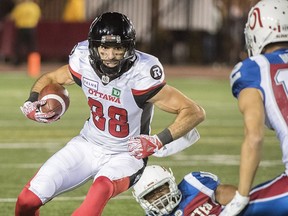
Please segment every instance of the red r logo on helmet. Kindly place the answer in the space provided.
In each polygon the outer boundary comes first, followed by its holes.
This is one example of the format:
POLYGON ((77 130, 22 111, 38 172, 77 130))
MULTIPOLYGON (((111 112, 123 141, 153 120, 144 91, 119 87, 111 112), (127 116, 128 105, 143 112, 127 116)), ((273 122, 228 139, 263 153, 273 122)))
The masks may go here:
POLYGON ((252 31, 255 27, 257 23, 258 20, 260 27, 263 27, 263 25, 261 21, 261 17, 259 8, 255 8, 250 16, 251 18, 253 15, 254 19, 252 24, 252 22, 249 22, 249 26, 252 31))

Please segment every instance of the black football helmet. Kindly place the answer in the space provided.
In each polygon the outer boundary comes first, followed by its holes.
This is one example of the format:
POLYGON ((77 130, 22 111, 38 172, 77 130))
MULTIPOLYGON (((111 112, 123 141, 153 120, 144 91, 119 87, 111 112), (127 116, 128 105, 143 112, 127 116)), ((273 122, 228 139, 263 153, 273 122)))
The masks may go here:
POLYGON ((91 24, 88 36, 89 47, 90 57, 90 63, 93 68, 97 74, 101 79, 103 84, 108 84, 112 80, 118 77, 122 74, 130 69, 133 64, 135 60, 135 45, 136 35, 134 27, 131 21, 124 15, 120 13, 114 12, 107 12, 97 17, 91 24), (120 46, 126 48, 125 54, 123 59, 118 62, 120 63, 116 66, 111 68, 104 65, 101 59, 97 48, 101 45, 108 46, 120 46))

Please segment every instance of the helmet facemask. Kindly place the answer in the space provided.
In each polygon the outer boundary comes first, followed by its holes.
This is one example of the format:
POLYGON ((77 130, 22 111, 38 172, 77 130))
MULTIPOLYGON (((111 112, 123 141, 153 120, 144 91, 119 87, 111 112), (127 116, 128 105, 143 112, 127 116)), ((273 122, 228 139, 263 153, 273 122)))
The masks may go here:
POLYGON ((141 206, 149 216, 159 216, 169 214, 173 211, 175 207, 177 207, 181 200, 182 195, 175 181, 172 171, 163 170, 163 168, 159 166, 147 166, 144 172, 138 183, 134 187, 133 195, 136 199, 136 200, 141 206), (154 168, 154 170, 151 170, 151 167, 154 168))
POLYGON ((172 189, 174 188, 170 188, 171 182, 169 182, 169 181, 164 184, 158 187, 149 193, 145 195, 142 198, 144 202, 145 199, 146 207, 149 208, 152 215, 154 214, 158 216, 161 215, 165 215, 171 213, 178 204, 181 199, 181 193, 177 190, 172 189), (161 196, 157 195, 157 193, 161 194, 161 196), (156 196, 158 198, 153 198, 153 196, 155 197, 156 196), (164 194, 162 193, 165 192, 164 194))

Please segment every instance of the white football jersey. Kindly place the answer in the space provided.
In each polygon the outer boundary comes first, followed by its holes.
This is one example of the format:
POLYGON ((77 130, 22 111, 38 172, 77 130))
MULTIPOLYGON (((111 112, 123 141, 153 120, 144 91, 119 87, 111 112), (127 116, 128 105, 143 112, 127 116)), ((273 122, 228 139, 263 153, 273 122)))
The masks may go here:
POLYGON ((87 99, 88 104, 90 108, 90 117, 86 122, 80 134, 90 142, 91 142, 113 152, 127 151, 127 142, 129 137, 141 134, 150 134, 150 125, 153 115, 153 105, 146 101, 159 92, 165 84, 164 77, 163 66, 156 57, 136 50, 136 60, 132 67, 126 72, 119 77, 111 81, 106 86, 101 82, 101 78, 96 74, 89 61, 89 57, 88 40, 76 44, 69 57, 69 69, 73 76, 75 81, 82 89, 87 99))
POLYGON ((247 88, 256 88, 260 90, 263 95, 266 118, 265 121, 267 127, 274 130, 279 140, 280 140, 283 156, 282 160, 286 167, 286 172, 288 175, 288 49, 279 49, 274 52, 249 58, 235 66, 230 76, 230 80, 233 94, 237 98, 242 89, 247 88))

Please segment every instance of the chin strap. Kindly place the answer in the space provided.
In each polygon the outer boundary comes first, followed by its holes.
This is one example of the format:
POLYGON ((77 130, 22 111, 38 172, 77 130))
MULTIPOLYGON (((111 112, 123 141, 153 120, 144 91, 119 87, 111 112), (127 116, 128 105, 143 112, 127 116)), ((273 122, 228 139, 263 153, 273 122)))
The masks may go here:
POLYGON ((108 67, 103 64, 102 60, 100 60, 92 59, 90 56, 90 63, 96 74, 101 78, 101 82, 105 85, 106 85, 113 80, 117 78, 130 69, 134 63, 136 59, 136 55, 130 59, 128 59, 119 61, 119 65, 115 66, 116 67, 110 68, 108 67), (118 72, 113 72, 116 71, 118 72))

